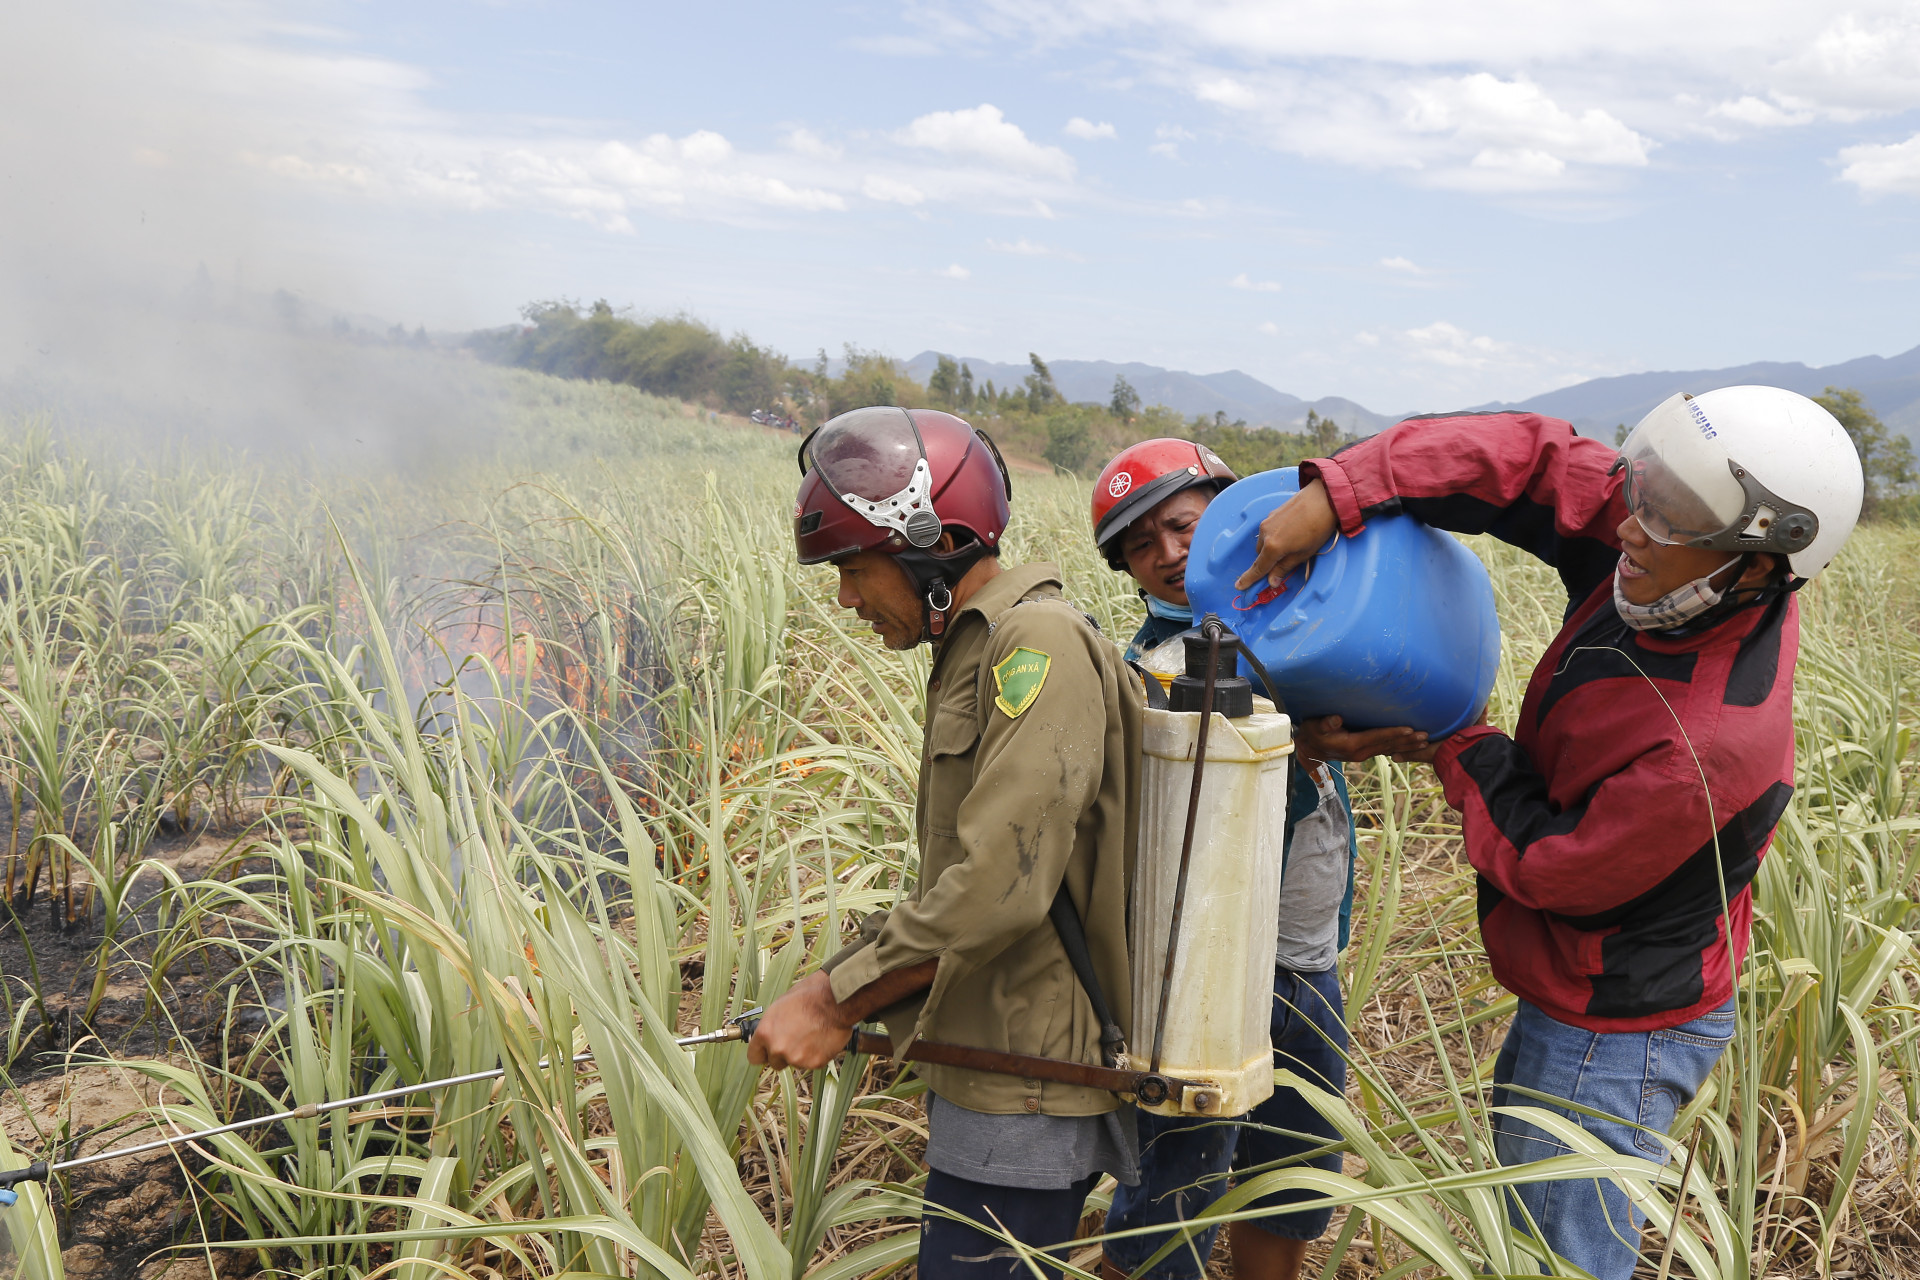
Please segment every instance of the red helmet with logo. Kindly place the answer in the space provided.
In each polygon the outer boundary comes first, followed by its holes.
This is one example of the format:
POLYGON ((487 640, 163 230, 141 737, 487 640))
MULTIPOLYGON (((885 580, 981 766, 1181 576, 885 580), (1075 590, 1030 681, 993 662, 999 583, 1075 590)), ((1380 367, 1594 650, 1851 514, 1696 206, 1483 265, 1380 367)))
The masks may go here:
POLYGON ((817 564, 876 549, 896 557, 927 604, 929 635, 941 635, 951 599, 950 589, 984 555, 995 554, 1009 518, 1010 477, 995 445, 986 434, 956 416, 934 410, 871 406, 836 416, 807 437, 799 449, 799 463, 803 476, 794 512, 797 552, 801 564, 817 564), (943 533, 955 534, 953 549, 943 553, 938 546, 943 533))
POLYGON ((1128 447, 1110 461, 1093 484, 1092 519, 1096 543, 1113 569, 1124 570, 1125 563, 1120 551, 1121 536, 1129 525, 1166 499, 1188 488, 1205 486, 1218 491, 1239 478, 1212 450, 1191 441, 1175 438, 1155 438, 1128 447))

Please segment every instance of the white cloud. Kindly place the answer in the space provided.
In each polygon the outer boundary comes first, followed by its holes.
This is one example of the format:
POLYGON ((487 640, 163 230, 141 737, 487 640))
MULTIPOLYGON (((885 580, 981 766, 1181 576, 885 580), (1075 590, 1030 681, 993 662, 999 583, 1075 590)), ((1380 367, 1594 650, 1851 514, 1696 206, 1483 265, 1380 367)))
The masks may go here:
POLYGON ((718 133, 701 129, 678 140, 658 133, 632 143, 608 140, 584 156, 569 155, 566 148, 518 149, 503 158, 483 153, 472 168, 423 175, 476 186, 479 197, 503 203, 553 202, 612 229, 618 229, 629 202, 658 206, 731 204, 807 212, 846 209, 844 196, 815 186, 799 185, 734 161, 736 152, 729 141, 718 133))
POLYGON ((1251 279, 1248 273, 1242 272, 1228 282, 1229 287, 1240 290, 1260 292, 1280 292, 1283 287, 1278 281, 1259 281, 1251 279))
POLYGON ((1891 144, 1860 144, 1843 148, 1837 156, 1844 166, 1840 174, 1841 180, 1855 184, 1864 195, 1900 193, 1920 195, 1920 132, 1902 142, 1891 144))
POLYGON ((869 199, 882 202, 912 206, 925 202, 926 196, 920 189, 908 183, 879 175, 868 175, 862 183, 861 193, 869 199))
POLYGON ((1790 67, 1837 82, 1847 77, 1892 81, 1912 73, 1913 43, 1920 19, 1910 0, 1850 0, 1843 13, 1799 0, 1690 0, 1685 5, 1634 0, 1584 7, 1577 22, 1546 15, 1535 0, 1478 0, 1468 10, 1416 0, 1353 0, 1337 5, 1280 0, 985 0, 992 27, 1005 34, 1025 33, 1052 46, 1077 41, 1137 51, 1143 60, 1227 55, 1241 65, 1333 59, 1417 68, 1581 65, 1674 87, 1675 78, 1728 77, 1790 67))
POLYGON ((1478 72, 1464 76, 1432 80, 1411 89, 1412 105, 1406 113, 1406 125, 1416 133, 1449 135, 1471 143, 1513 150, 1531 148, 1548 149, 1565 158, 1606 165, 1645 165, 1648 141, 1600 108, 1591 108, 1575 116, 1550 99, 1540 87, 1525 79, 1503 80, 1490 73, 1478 72))
POLYGON ((902 144, 961 158, 984 161, 1018 171, 1060 179, 1070 178, 1076 169, 1072 158, 1059 148, 1035 143, 1016 125, 1006 119, 1000 109, 989 103, 970 109, 934 112, 918 117, 895 136, 902 144))
POLYGON ((654 139, 659 139, 669 150, 676 150, 681 157, 695 164, 710 166, 722 163, 732 156, 733 148, 724 136, 708 130, 699 130, 679 141, 677 145, 663 135, 654 135, 654 139))
POLYGON ((1260 333, 1270 336, 1277 336, 1280 332, 1279 326, 1271 321, 1265 321, 1256 327, 1260 333))
MULTIPOLYGON (((1284 360, 1306 359, 1339 379, 1330 390, 1357 398, 1377 411, 1414 413, 1450 409, 1497 400, 1519 400, 1546 390, 1621 371, 1579 354, 1494 333, 1479 333, 1444 318, 1407 329, 1373 326, 1345 332, 1344 338, 1327 331, 1317 339, 1313 332, 1279 322, 1277 335, 1289 339, 1284 360)), ((1308 384, 1293 378, 1279 384, 1300 394, 1308 384)))
POLYGON ((1519 399, 1556 386, 1563 386, 1615 370, 1597 367, 1587 360, 1547 348, 1473 332, 1450 321, 1440 320, 1412 329, 1360 331, 1351 340, 1368 364, 1408 371, 1428 406, 1442 407, 1492 399, 1519 399))
POLYGON ((1422 185, 1484 191, 1532 191, 1591 187, 1616 171, 1644 167, 1655 142, 1600 106, 1565 106, 1527 76, 1504 78, 1486 71, 1454 76, 1411 75, 1381 67, 1306 70, 1287 65, 1225 79, 1199 67, 1184 76, 1183 86, 1200 100, 1220 108, 1268 145, 1312 159, 1362 168, 1396 170, 1422 185))
POLYGON ((1260 95, 1240 81, 1228 76, 1212 76, 1201 80, 1193 86, 1194 95, 1202 101, 1231 109, 1247 110, 1258 104, 1260 95))
POLYGON ((1404 337, 1418 357, 1439 365, 1454 368, 1483 369, 1493 362, 1511 360, 1516 351, 1513 345, 1484 335, 1474 335, 1449 322, 1437 321, 1424 327, 1405 331, 1404 337))
POLYGON ((1179 143, 1194 140, 1195 135, 1183 128, 1171 125, 1160 125, 1155 132, 1156 142, 1150 145, 1148 149, 1150 153, 1172 160, 1180 159, 1179 143))
POLYGON ((1858 114, 1906 110, 1920 105, 1920 10, 1909 3, 1888 5, 1856 4, 1832 20, 1802 48, 1767 68, 1766 78, 1777 89, 1804 99, 1827 115, 1841 119, 1858 114))
POLYGON ((836 161, 843 157, 844 148, 827 142, 811 130, 799 126, 789 130, 784 139, 785 145, 795 153, 815 160, 836 161))
POLYGON ((1431 80, 1409 88, 1410 103, 1403 117, 1407 129, 1415 136, 1440 140, 1442 152, 1473 149, 1466 170, 1455 167, 1435 177, 1443 185, 1531 188, 1553 185, 1567 173, 1570 164, 1604 167, 1646 166, 1652 142, 1604 110, 1592 107, 1576 115, 1550 99, 1540 87, 1525 79, 1504 80, 1483 71, 1460 77, 1431 80))
POLYGON ((1751 95, 1745 95, 1737 99, 1716 104, 1707 111, 1708 117, 1761 128, 1770 128, 1803 125, 1815 119, 1815 113, 1808 110, 1787 110, 1773 103, 1751 95))
POLYGON ((1425 276, 1430 274, 1429 270, 1420 266, 1403 256, 1393 256, 1380 259, 1378 265, 1388 270, 1415 276, 1425 276))
POLYGON ((956 280, 965 280, 970 278, 971 273, 965 266, 955 263, 935 273, 941 277, 956 280))
POLYGON ((680 133, 619 132, 579 122, 532 119, 497 124, 433 109, 425 102, 430 80, 417 68, 376 58, 307 52, 263 39, 176 47, 174 78, 201 94, 194 108, 233 122, 222 142, 229 167, 234 156, 267 184, 293 184, 337 198, 406 207, 539 212, 579 221, 613 233, 631 233, 642 214, 740 223, 842 212, 864 201, 904 207, 954 206, 1049 219, 1061 202, 1076 200, 1073 160, 1062 150, 1035 142, 992 105, 921 115, 896 132, 856 132, 835 138, 798 122, 779 129, 777 145, 762 150, 707 127, 680 133))
POLYGON ((1077 116, 1070 119, 1064 127, 1064 132, 1069 136, 1088 141, 1109 140, 1118 137, 1115 127, 1109 121, 1096 123, 1077 116))
POLYGON ((1566 172, 1567 163, 1559 157, 1538 149, 1528 148, 1510 149, 1486 148, 1475 154, 1469 166, 1474 175, 1457 174, 1445 181, 1450 185, 1474 186, 1482 185, 1478 175, 1492 175, 1487 180, 1492 186, 1526 188, 1549 185, 1566 172))
MULTIPOLYGON (((1586 8, 1578 22, 1552 19, 1532 0, 1478 0, 1467 12, 1416 0, 1355 0, 1338 6, 1291 0, 984 0, 972 11, 975 29, 1052 48, 1077 42, 1125 63, 1143 80, 1179 90, 1227 117, 1264 144, 1320 162, 1387 171, 1419 185, 1492 193, 1586 192, 1619 187, 1646 166, 1661 142, 1706 139, 1736 146, 1756 132, 1824 121, 1846 123, 1920 108, 1920 5, 1913 0, 1850 0, 1844 8, 1784 0, 1690 0, 1684 5, 1635 0, 1586 8)), ((1162 135, 1150 149, 1179 159, 1179 139, 1162 135)))
POLYGON ((244 202, 277 199, 291 187, 315 197, 409 210, 547 214, 624 235, 647 215, 744 224, 836 214, 868 202, 909 208, 960 207, 1010 215, 1047 217, 1077 199, 1073 161, 1063 150, 1035 142, 992 105, 920 115, 901 129, 830 133, 799 121, 780 126, 771 145, 706 127, 664 133, 566 119, 473 116, 430 106, 431 76, 396 60, 342 53, 339 35, 318 43, 237 18, 168 27, 165 40, 129 30, 126 44, 148 49, 145 78, 127 99, 168 104, 125 129, 117 163, 170 173, 209 192, 233 186, 244 202))
POLYGON ((242 151, 269 174, 285 180, 347 189, 386 202, 477 211, 524 208, 580 219, 612 232, 632 231, 629 214, 639 208, 727 217, 759 210, 806 212, 845 210, 844 195, 800 178, 772 173, 768 157, 740 157, 725 136, 703 129, 677 139, 664 134, 594 143, 570 138, 506 143, 438 131, 351 134, 329 138, 308 133, 301 148, 262 158, 242 151))

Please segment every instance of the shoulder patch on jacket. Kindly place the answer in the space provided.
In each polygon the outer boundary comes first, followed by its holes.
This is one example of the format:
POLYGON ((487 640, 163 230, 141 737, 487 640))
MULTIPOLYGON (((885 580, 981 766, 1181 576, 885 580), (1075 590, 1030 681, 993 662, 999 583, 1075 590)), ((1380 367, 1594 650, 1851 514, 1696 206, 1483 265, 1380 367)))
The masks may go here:
POLYGON ((1051 657, 1042 651, 1020 646, 992 669, 998 692, 995 699, 995 706, 1010 718, 1016 718, 1029 708, 1041 692, 1051 665, 1051 657))

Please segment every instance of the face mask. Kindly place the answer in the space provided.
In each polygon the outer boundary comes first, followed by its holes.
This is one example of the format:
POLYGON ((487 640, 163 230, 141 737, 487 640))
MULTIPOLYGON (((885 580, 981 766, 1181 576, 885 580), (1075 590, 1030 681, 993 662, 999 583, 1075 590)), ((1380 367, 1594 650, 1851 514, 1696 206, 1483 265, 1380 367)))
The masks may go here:
POLYGON ((1192 622, 1191 605, 1177 605, 1163 601, 1151 595, 1144 595, 1150 616, 1167 620, 1192 622))
POLYGON ((1712 585, 1712 579, 1727 569, 1744 564, 1746 558, 1738 556, 1722 567, 1689 582, 1648 604, 1636 604, 1629 601, 1623 591, 1619 567, 1614 574, 1613 595, 1616 609, 1624 622, 1631 628, 1642 631, 1671 629, 1693 621, 1720 603, 1725 591, 1712 585))

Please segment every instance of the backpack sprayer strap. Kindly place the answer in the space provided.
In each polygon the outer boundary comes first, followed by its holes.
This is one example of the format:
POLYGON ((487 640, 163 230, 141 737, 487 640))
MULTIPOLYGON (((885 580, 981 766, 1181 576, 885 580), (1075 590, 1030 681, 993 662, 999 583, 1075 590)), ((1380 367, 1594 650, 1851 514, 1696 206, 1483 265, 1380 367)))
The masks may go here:
POLYGON ((1147 671, 1139 662, 1128 660, 1127 665, 1142 679, 1147 706, 1152 709, 1167 710, 1170 705, 1168 694, 1157 676, 1147 671))
POLYGON ((1190 1100, 1197 1111, 1205 1113, 1218 1105, 1219 1091, 1207 1083, 1156 1073, 1125 1069, 920 1040, 914 1041, 898 1054, 890 1038, 856 1028, 847 1051, 896 1057, 898 1061, 929 1063, 1033 1080, 1043 1080, 1108 1091, 1150 1105, 1190 1100))
POLYGON ((1110 1068, 1117 1067, 1126 1050, 1125 1035, 1113 1016, 1094 968, 1083 924, 1063 880, 1051 904, 1049 914, 1073 968, 1088 997, 1100 1026, 1100 1040, 1103 1063, 1110 1068))

